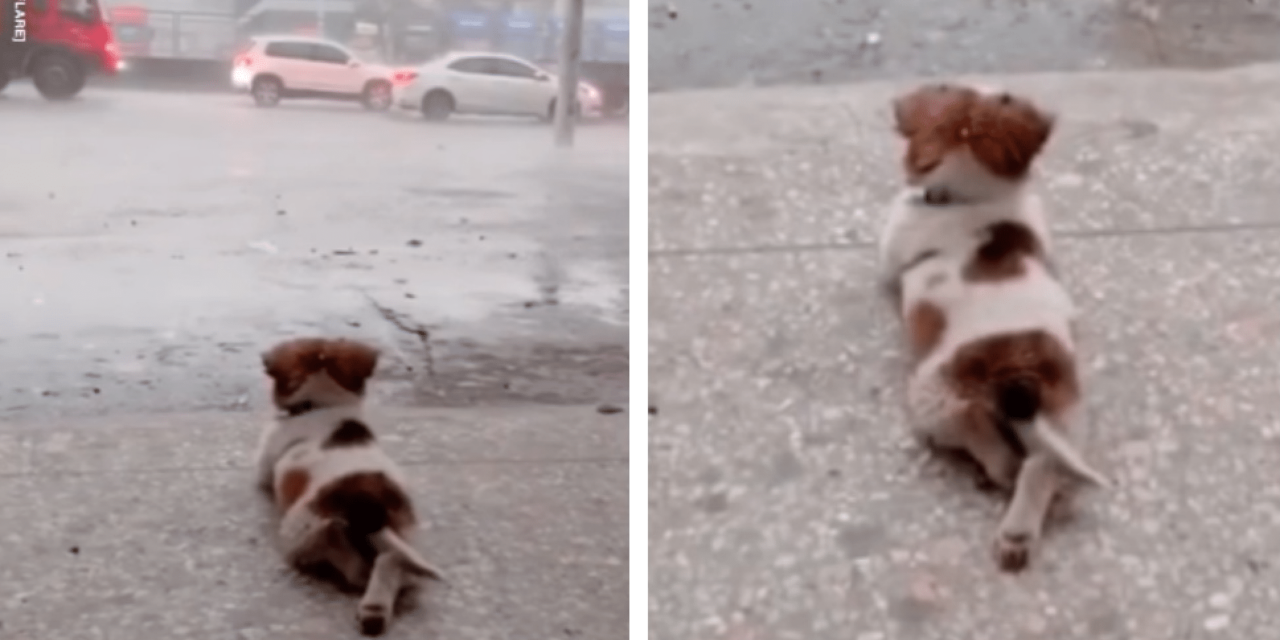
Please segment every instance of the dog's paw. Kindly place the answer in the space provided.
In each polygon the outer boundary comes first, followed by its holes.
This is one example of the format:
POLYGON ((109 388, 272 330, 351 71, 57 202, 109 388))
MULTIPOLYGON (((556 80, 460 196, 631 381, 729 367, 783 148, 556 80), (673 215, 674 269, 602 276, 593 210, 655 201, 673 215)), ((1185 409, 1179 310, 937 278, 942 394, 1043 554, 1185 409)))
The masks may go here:
POLYGON ((357 615, 361 629, 361 633, 366 636, 381 636, 387 631, 387 619, 388 613, 383 605, 379 604, 373 605, 362 605, 357 615))
POLYGON ((1002 531, 997 534, 994 544, 994 555, 997 563, 1001 570, 1008 572, 1019 572, 1027 568, 1036 539, 1032 533, 1017 531, 1002 531))

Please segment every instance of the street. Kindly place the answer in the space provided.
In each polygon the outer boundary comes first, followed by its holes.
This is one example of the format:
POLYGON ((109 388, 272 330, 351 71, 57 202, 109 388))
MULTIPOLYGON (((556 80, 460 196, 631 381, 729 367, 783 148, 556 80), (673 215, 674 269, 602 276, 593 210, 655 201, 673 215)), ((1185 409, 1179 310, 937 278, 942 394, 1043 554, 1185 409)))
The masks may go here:
POLYGON ((0 559, 0 638, 133 638, 154 627, 174 638, 340 638, 354 635, 355 599, 293 578, 271 546, 270 511, 251 485, 250 458, 262 422, 271 416, 259 354, 277 341, 299 335, 343 335, 370 341, 384 352, 369 397, 378 431, 412 478, 411 492, 430 526, 423 552, 451 574, 447 587, 427 587, 424 606, 392 625, 390 637, 508 638, 523 634, 619 637, 627 623, 627 444, 625 415, 605 415, 598 408, 627 406, 628 264, 627 129, 615 122, 585 125, 572 151, 554 149, 549 125, 532 121, 460 118, 434 125, 406 115, 366 113, 359 106, 295 101, 264 111, 244 96, 123 91, 90 86, 78 100, 63 104, 45 102, 28 86, 11 86, 0 99, 0 158, 6 175, 0 195, 0 292, 7 306, 0 350, 0 559))
POLYGON ((651 92, 698 88, 840 83, 911 76, 1168 67, 1213 68, 1280 59, 1280 0, 1076 0, 1058 3, 1021 0, 950 0, 944 4, 922 0, 830 0, 800 3, 783 0, 649 0, 651 92))
POLYGON ((651 15, 649 227, 650 353, 649 619, 651 640, 1249 640, 1271 636, 1280 622, 1280 489, 1270 478, 1280 463, 1280 399, 1274 388, 1280 353, 1280 162, 1273 151, 1280 140, 1280 47, 1274 2, 963 2, 938 4, 843 1, 809 3, 678 2, 674 20, 661 7, 651 15), (990 546, 1006 500, 975 488, 970 468, 927 451, 908 431, 903 395, 907 358, 899 324, 886 307, 877 280, 875 244, 889 200, 902 185, 902 143, 894 132, 891 99, 938 75, 1028 95, 1059 115, 1036 177, 1055 237, 1053 262, 1077 306, 1081 373, 1088 421, 1078 438, 1087 457, 1118 484, 1112 491, 1083 491, 1053 512, 1040 551, 1021 575, 998 572, 990 546), (1159 36, 1160 57, 1140 35, 1101 37, 1144 22, 1159 36), (859 12, 881 10, 883 17, 850 27, 859 12), (822 28, 849 37, 815 38, 822 28), (858 46, 873 31, 875 46, 858 46))

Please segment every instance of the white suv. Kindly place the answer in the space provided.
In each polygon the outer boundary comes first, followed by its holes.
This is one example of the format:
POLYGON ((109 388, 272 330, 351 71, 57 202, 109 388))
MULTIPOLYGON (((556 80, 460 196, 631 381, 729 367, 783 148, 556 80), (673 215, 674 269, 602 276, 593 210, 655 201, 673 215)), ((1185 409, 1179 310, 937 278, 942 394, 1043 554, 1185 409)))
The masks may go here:
POLYGON ((235 59, 231 77, 232 84, 237 90, 250 92, 258 106, 275 106, 283 98, 310 98, 349 101, 358 101, 370 110, 386 110, 392 104, 391 70, 382 66, 362 62, 348 49, 339 44, 322 39, 294 36, 255 37, 235 59))
MULTIPOLYGON (((396 100, 401 109, 420 111, 428 120, 440 120, 454 113, 521 115, 552 119, 558 94, 559 77, 520 57, 500 53, 454 52, 428 62, 413 71, 400 71, 395 74, 396 100)), ((597 115, 603 105, 600 91, 586 82, 580 82, 577 93, 579 115, 597 115)))

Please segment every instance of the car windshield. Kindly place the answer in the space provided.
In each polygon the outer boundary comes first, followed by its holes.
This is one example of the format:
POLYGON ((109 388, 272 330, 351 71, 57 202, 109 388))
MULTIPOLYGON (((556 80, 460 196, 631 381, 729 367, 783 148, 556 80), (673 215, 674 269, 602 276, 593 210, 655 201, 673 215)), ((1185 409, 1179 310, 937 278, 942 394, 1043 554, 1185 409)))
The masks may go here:
POLYGON ((97 21, 100 17, 100 10, 98 0, 62 0, 59 5, 59 11, 64 14, 85 21, 97 21))

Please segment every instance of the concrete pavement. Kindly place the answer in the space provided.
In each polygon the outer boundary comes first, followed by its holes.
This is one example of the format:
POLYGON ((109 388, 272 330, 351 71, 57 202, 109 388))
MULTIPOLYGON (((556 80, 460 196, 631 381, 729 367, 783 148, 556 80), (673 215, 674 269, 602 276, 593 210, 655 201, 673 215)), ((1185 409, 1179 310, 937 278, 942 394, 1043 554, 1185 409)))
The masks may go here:
MULTIPOLYGON (((266 414, 202 413, 120 415, 0 424, 0 625, 0 638, 16 640, 58 639, 131 640, 142 637, 204 640, 331 639, 360 637, 354 618, 356 599, 293 573, 273 548, 270 508, 255 486, 249 457, 266 414)), ((526 407, 439 409, 380 408, 371 412, 371 423, 405 468, 419 514, 427 525, 419 548, 447 573, 448 584, 428 583, 410 610, 394 624, 387 638, 625 638, 627 622, 627 423, 624 415, 600 416, 590 407, 526 407)))
POLYGON ((1211 72, 1176 71, 1055 73, 978 78, 1032 95, 1061 113, 1059 126, 1040 167, 1065 282, 1083 310, 1082 349, 1091 423, 1083 447, 1120 485, 1110 493, 1085 493, 1051 528, 1042 554, 1023 576, 999 575, 987 551, 1002 502, 975 490, 964 472, 923 452, 906 433, 900 395, 904 362, 898 336, 874 285, 871 243, 878 231, 882 205, 898 187, 899 145, 890 128, 889 99, 916 81, 653 95, 650 106, 650 381, 659 414, 650 420, 650 639, 1060 640, 1247 639, 1270 637, 1280 622, 1280 490, 1270 475, 1280 464, 1280 402, 1275 382, 1280 353, 1280 165, 1273 150, 1280 144, 1280 64, 1211 72))

